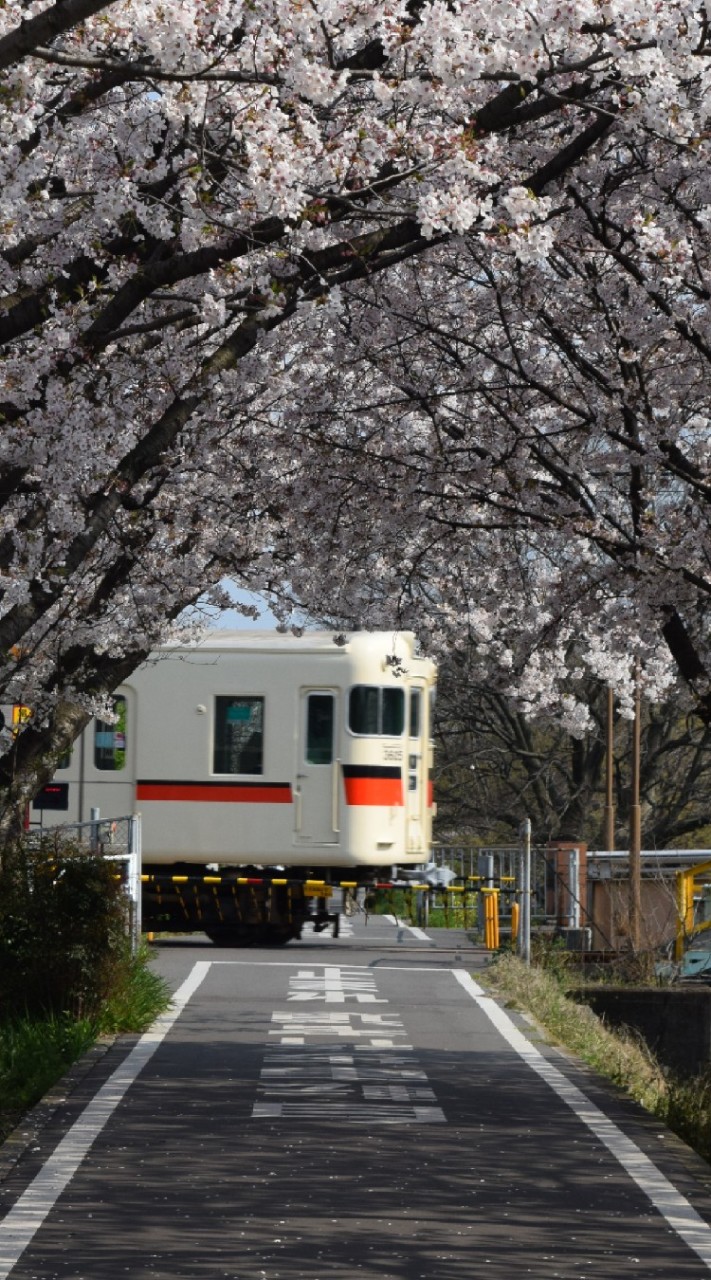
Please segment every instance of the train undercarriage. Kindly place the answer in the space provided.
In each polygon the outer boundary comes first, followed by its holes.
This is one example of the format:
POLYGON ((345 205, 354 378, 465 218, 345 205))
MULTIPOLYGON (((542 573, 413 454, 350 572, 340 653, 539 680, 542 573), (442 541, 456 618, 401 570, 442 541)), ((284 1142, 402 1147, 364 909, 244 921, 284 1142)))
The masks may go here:
MULTIPOLYGON (((327 870, 321 869, 318 880, 308 869, 294 868, 286 876, 283 870, 246 867, 221 869, 212 874, 203 866, 147 866, 142 875, 142 928, 145 933, 204 933, 216 944, 229 947, 278 946, 300 937, 307 921, 316 933, 331 928, 334 937, 338 937, 339 915, 332 907, 334 888, 327 870)), ((357 881, 338 880, 339 887, 356 887, 357 881)))

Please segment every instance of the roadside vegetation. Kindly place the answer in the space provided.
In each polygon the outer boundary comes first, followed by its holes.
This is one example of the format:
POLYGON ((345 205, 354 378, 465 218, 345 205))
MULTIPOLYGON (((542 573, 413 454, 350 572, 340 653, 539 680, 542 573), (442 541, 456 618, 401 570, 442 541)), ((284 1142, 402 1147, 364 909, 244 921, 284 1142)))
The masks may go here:
POLYGON ((510 1006, 526 1011, 535 1019, 552 1043, 561 1045, 624 1091, 648 1111, 662 1121, 707 1161, 711 1162, 711 1070, 687 1079, 677 1078, 659 1063, 640 1037, 633 1034, 609 1030, 592 1010, 568 996, 567 989, 572 985, 570 972, 556 961, 551 968, 532 964, 530 968, 511 953, 501 953, 479 978, 510 1006))
POLYGON ((133 953, 127 927, 127 900, 113 864, 80 848, 48 842, 33 847, 21 846, 6 853, 0 871, 0 1142, 8 1135, 21 1118, 89 1047, 101 1037, 144 1030, 170 1001, 164 982, 150 969, 147 949, 133 953))

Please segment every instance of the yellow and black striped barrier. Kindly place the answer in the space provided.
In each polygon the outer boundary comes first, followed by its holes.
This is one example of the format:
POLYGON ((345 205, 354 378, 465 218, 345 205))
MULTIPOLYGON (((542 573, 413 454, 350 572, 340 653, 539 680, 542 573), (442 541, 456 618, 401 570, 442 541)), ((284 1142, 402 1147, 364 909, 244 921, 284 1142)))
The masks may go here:
POLYGON ((463 883, 435 887, 425 881, 406 884, 377 880, 363 883, 352 879, 333 881, 290 877, 178 874, 144 873, 141 878, 151 903, 147 921, 149 941, 159 929, 196 928, 204 921, 211 921, 216 928, 228 923, 248 925, 258 919, 275 919, 278 911, 284 919, 291 920, 295 911, 311 910, 297 905, 305 899, 320 902, 322 911, 337 888, 354 904, 359 900, 366 914, 391 914, 411 923, 433 927, 462 928, 476 933, 487 949, 498 950, 503 932, 516 939, 519 925, 519 911, 515 896, 515 877, 499 877, 495 884, 481 876, 468 876, 463 883), (287 895, 277 902, 274 895, 287 895))

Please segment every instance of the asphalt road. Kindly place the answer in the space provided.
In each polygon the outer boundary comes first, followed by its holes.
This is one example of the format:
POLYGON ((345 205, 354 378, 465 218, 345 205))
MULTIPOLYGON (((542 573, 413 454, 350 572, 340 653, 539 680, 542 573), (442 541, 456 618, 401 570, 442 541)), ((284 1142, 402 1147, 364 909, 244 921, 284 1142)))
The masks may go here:
POLYGON ((531 1026, 487 997, 475 980, 485 958, 471 949, 464 934, 414 931, 382 919, 357 916, 336 940, 321 934, 277 950, 227 951, 193 939, 159 944, 156 963, 175 991, 175 1008, 144 1037, 121 1039, 89 1066, 11 1166, 0 1158, 0 1280, 94 1280, 126 1276, 151 1280, 508 1280, 514 1277, 695 1280, 711 1272, 711 1171, 660 1126, 541 1040, 531 1026))

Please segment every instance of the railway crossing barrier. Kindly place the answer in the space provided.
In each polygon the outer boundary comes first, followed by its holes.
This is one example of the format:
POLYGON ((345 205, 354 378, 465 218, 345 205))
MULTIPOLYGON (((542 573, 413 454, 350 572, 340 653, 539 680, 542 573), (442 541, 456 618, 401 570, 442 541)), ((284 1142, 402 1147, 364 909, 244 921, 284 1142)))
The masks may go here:
MULTIPOLYGON (((288 892, 298 883, 301 894, 318 899, 324 912, 335 889, 342 891, 344 911, 359 909, 375 913, 389 913, 420 927, 464 928, 489 950, 496 951, 503 942, 510 941, 527 963, 530 958, 530 928, 561 925, 561 900, 565 905, 569 927, 580 925, 580 860, 574 847, 564 854, 566 872, 561 888, 561 853, 553 855, 550 847, 531 847, 529 822, 522 824, 520 845, 496 847, 436 846, 432 863, 415 871, 422 879, 361 882, 352 879, 296 881, 288 877, 228 876, 232 892, 267 884, 288 892)), ((127 892, 128 926, 134 948, 138 945, 142 926, 141 911, 142 893, 156 877, 141 874, 141 815, 101 820, 98 810, 92 810, 91 822, 50 828, 52 839, 74 841, 116 863, 127 892)), ((169 874, 160 878, 179 906, 188 904, 186 895, 199 898, 217 894, 223 878, 219 875, 176 876, 169 874)), ((36 827, 30 834, 35 838, 48 838, 50 833, 36 827)))

